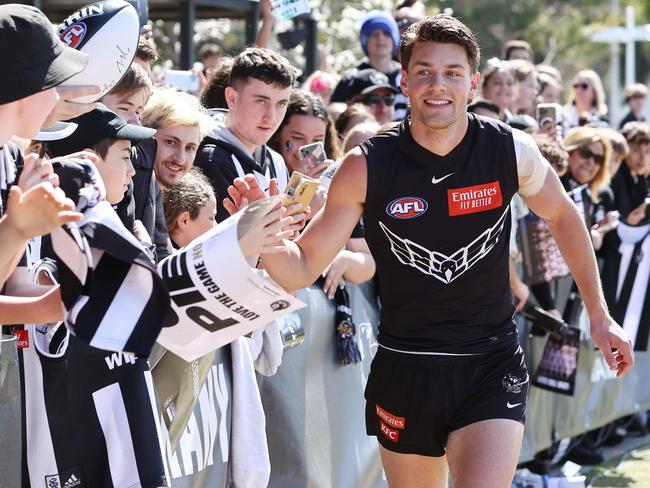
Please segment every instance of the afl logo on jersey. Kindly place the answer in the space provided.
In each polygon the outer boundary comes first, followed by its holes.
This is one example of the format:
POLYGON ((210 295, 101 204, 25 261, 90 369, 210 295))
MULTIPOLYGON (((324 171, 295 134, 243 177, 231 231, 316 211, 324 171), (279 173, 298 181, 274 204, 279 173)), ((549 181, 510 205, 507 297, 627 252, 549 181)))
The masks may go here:
POLYGON ((427 203, 424 199, 417 197, 403 197, 391 201, 386 208, 386 211, 391 217, 399 219, 409 219, 418 217, 425 213, 428 207, 427 203))
POLYGON ((64 30, 60 37, 63 42, 71 48, 76 48, 83 39, 86 33, 87 29, 86 25, 82 22, 78 22, 69 26, 69 27, 64 30))

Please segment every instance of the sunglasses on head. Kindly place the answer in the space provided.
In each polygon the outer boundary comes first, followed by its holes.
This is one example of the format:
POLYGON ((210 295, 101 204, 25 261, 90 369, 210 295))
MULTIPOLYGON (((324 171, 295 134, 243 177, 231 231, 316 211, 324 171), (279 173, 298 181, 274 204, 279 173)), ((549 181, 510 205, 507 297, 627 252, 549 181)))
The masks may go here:
POLYGON ((395 95, 393 94, 380 95, 376 94, 369 94, 364 97, 364 103, 367 105, 375 105, 379 104, 382 99, 384 104, 388 106, 394 105, 395 101, 395 95))
POLYGON ((582 82, 583 83, 574 83, 573 86, 574 89, 581 89, 585 90, 591 87, 590 86, 590 85, 586 83, 582 82))
POLYGON ((585 147, 579 147, 578 150, 580 157, 584 159, 593 159, 594 163, 600 166, 604 163, 605 159, 605 155, 599 155, 592 152, 589 148, 585 147))

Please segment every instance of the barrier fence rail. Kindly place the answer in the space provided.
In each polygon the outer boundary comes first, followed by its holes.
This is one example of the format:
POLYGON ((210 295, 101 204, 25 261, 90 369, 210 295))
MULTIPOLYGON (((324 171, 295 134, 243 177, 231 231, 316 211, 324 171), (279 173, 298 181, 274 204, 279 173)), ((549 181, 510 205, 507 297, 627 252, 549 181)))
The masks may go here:
MULTIPOLYGON (((274 377, 257 377, 266 418, 266 429, 271 465, 270 488, 315 487, 370 488, 386 486, 375 439, 366 436, 363 392, 373 356, 377 347, 376 336, 379 313, 371 283, 349 287, 352 313, 357 329, 357 339, 362 356, 361 363, 342 366, 338 361, 334 331, 334 306, 317 287, 301 290, 297 296, 308 305, 295 314, 306 335, 303 343, 284 352, 282 363, 274 377)), ((650 382, 643 377, 650 369, 650 353, 636 350, 636 366, 624 378, 616 379, 584 333, 580 345, 574 394, 570 396, 558 394, 530 385, 527 419, 520 462, 532 460, 535 453, 551 446, 554 440, 578 435, 635 412, 650 409, 650 382)), ((173 488, 231 487, 232 451, 231 421, 234 408, 231 355, 229 346, 217 351, 193 410, 174 450, 165 438, 162 444, 173 488)), ((20 424, 21 408, 17 358, 14 347, 3 338, 0 345, 0 445, 4 446, 2 458, 2 486, 20 486, 11 482, 20 478, 20 424)), ((547 338, 528 335, 530 324, 523 321, 519 323, 520 341, 526 353, 531 377, 540 360, 547 338)), ((588 326, 582 318, 581 330, 588 326)))

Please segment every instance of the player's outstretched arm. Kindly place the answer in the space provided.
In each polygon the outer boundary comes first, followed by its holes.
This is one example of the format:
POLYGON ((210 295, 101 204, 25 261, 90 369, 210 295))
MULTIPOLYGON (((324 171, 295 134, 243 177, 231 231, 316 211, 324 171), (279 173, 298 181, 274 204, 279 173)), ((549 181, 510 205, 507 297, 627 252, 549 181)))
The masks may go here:
POLYGON ((554 238, 575 280, 589 315, 591 335, 594 342, 602 352, 610 368, 617 371, 617 376, 621 376, 629 370, 635 361, 631 341, 625 332, 610 316, 603 294, 595 257, 589 234, 575 205, 567 195, 554 171, 548 171, 542 189, 533 196, 523 197, 530 209, 545 219, 554 238))
POLYGON ((365 201, 367 182, 367 170, 365 157, 358 148, 347 154, 335 175, 330 186, 325 207, 315 215, 296 241, 285 241, 286 251, 275 254, 262 254, 262 260, 265 268, 273 279, 287 290, 296 290, 311 285, 346 243, 363 212, 363 205, 365 201))

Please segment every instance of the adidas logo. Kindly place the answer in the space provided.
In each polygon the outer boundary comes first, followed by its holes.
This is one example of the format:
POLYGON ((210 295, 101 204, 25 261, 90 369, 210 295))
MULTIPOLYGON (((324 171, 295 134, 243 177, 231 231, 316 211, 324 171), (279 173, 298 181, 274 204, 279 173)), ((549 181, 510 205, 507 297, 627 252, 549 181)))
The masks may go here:
POLYGON ((72 488, 77 486, 81 484, 81 481, 73 474, 72 474, 62 487, 65 488, 72 488))

